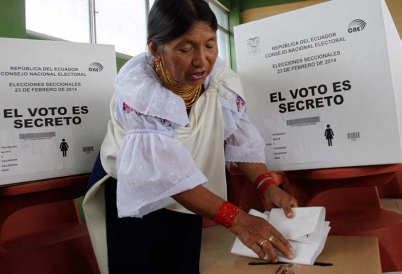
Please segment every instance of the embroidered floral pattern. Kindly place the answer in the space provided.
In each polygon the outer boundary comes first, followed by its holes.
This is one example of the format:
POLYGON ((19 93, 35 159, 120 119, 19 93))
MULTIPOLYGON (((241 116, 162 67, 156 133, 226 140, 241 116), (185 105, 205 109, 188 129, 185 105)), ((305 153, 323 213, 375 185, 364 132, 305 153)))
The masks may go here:
MULTIPOLYGON (((143 115, 143 114, 137 111, 132 108, 127 104, 124 101, 123 103, 123 112, 128 114, 132 112, 133 112, 139 116, 143 115)), ((163 126, 168 127, 172 127, 172 125, 171 121, 167 120, 168 119, 163 119, 159 117, 154 116, 156 120, 162 124, 163 126)))
POLYGON ((244 109, 245 103, 245 102, 240 96, 236 95, 236 103, 238 111, 239 113, 243 107, 244 109))
POLYGON ((168 127, 172 127, 171 121, 167 120, 168 119, 164 119, 157 117, 155 117, 156 120, 160 122, 163 126, 168 127))
POLYGON ((132 108, 124 102, 123 103, 123 112, 128 113, 130 113, 134 111, 134 109, 132 108))

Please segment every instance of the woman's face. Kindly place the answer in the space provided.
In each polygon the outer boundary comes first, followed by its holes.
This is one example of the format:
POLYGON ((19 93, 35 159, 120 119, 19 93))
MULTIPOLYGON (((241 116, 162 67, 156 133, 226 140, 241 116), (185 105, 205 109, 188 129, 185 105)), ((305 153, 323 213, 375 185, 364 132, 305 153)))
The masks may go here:
POLYGON ((213 68, 218 55, 218 50, 216 32, 211 29, 207 23, 201 22, 197 22, 187 33, 172 41, 163 45, 162 50, 159 49, 160 58, 164 66, 173 77, 177 81, 183 84, 194 86, 200 86, 211 72, 213 68))

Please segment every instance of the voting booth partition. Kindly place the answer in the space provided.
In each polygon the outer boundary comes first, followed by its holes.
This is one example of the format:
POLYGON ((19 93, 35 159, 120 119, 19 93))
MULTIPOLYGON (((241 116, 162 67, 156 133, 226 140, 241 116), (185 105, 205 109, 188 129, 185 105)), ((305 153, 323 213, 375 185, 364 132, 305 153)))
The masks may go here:
POLYGON ((327 220, 331 222, 331 235, 374 236, 378 238, 383 271, 402 271, 401 231, 402 227, 402 215, 381 209, 377 186, 385 185, 395 179, 396 174, 402 171, 402 76, 402 52, 401 41, 384 0, 336 0, 322 3, 298 10, 262 19, 235 27, 235 37, 238 72, 244 86, 250 119, 261 132, 266 143, 266 159, 269 170, 285 172, 284 189, 297 198, 300 206, 324 206, 327 210, 327 220))
POLYGON ((267 164, 271 171, 280 171, 402 163, 401 139, 402 113, 402 50, 400 38, 384 1, 376 0, 336 0, 322 3, 298 10, 262 19, 235 27, 236 54, 238 70, 244 86, 250 119, 254 122, 265 139, 267 164))
POLYGON ((109 102, 113 95, 113 84, 116 73, 116 63, 114 46, 47 41, 0 38, 0 97, 0 152, 1 158, 0 181, 0 272, 5 274, 18 273, 99 273, 99 271, 86 226, 81 220, 75 199, 84 195, 91 170, 106 132, 109 116, 109 102))
POLYGON ((2 98, 0 102, 0 152, 1 158, 0 185, 10 184, 87 173, 91 171, 107 128, 107 122, 110 118, 109 104, 113 94, 113 85, 116 72, 116 63, 114 46, 107 45, 1 38, 0 43, 0 94, 2 98))

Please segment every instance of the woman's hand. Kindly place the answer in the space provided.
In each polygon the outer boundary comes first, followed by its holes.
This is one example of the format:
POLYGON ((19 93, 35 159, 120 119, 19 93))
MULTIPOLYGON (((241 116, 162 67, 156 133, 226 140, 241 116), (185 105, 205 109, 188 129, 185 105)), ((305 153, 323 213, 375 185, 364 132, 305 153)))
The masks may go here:
MULTIPOLYGON (((266 253, 273 262, 279 261, 274 247, 286 257, 290 259, 294 258, 292 247, 288 241, 268 222, 262 218, 250 215, 242 210, 240 210, 233 222, 229 228, 230 231, 236 234, 243 243, 257 254, 259 258, 264 258, 266 253)), ((172 197, 188 209, 200 215, 213 220, 217 211, 225 200, 217 196, 202 186, 198 186, 192 189, 182 192, 173 196, 172 197)), ((285 203, 289 209, 292 204, 297 206, 298 203, 286 202, 287 197, 291 197, 290 195, 284 196, 285 193, 275 185, 268 187, 264 195, 268 195, 268 201, 274 205, 279 206, 285 203), (280 191, 278 193, 277 187, 280 191)))
MULTIPOLYGON (((269 185, 262 195, 266 204, 268 210, 274 207, 278 207, 283 208, 285 214, 288 218, 292 218, 294 215, 291 207, 297 207, 298 205, 296 199, 275 185, 269 185)), ((261 163, 246 163, 238 162, 237 164, 240 169, 247 177, 252 184, 260 175, 268 172, 266 165, 261 163)))
POLYGON ((293 249, 289 242, 268 222, 262 218, 251 215, 241 210, 240 211, 232 225, 229 228, 230 231, 236 234, 243 243, 257 254, 259 258, 263 259, 267 254, 272 262, 278 262, 278 257, 274 248, 283 254, 287 259, 294 259, 293 249))
POLYGON ((264 201, 266 205, 269 210, 274 207, 279 207, 283 209, 285 216, 289 218, 293 218, 294 214, 291 208, 293 207, 297 207, 298 205, 296 199, 294 198, 286 192, 284 191, 276 185, 270 185, 265 191, 263 194, 264 201))

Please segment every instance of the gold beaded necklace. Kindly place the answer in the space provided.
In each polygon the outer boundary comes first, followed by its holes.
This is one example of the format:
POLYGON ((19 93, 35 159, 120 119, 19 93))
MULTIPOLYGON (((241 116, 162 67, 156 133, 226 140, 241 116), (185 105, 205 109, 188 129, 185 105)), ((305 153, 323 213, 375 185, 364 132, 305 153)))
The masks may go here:
POLYGON ((175 80, 170 74, 164 67, 161 61, 155 61, 155 70, 163 86, 182 98, 185 103, 186 109, 190 109, 197 100, 201 94, 203 87, 202 85, 198 86, 193 86, 182 84, 175 80))

